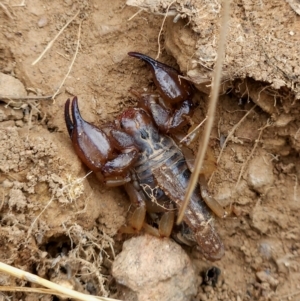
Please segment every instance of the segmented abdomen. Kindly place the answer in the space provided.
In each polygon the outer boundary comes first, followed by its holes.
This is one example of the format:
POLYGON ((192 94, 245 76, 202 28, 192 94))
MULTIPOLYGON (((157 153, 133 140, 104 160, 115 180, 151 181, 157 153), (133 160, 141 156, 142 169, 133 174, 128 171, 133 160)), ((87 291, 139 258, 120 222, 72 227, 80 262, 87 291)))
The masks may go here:
MULTIPOLYGON (((190 177, 191 173, 187 165, 184 157, 181 151, 172 139, 167 136, 161 135, 159 141, 154 143, 149 140, 148 149, 142 153, 134 168, 140 185, 147 195, 151 192, 158 202, 166 200, 167 197, 173 201, 179 209, 182 205, 190 177)), ((200 190, 198 185, 192 195, 183 220, 193 232, 196 240, 202 252, 207 259, 212 260, 219 260, 224 254, 224 247, 222 242, 215 230, 212 224, 212 217, 200 195, 200 190)))

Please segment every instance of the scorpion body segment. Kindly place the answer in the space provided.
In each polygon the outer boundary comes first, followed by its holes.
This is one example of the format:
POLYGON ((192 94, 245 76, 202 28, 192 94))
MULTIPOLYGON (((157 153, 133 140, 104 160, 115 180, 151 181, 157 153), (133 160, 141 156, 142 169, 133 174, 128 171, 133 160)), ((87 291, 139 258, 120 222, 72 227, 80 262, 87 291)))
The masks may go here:
MULTIPOLYGON (((128 54, 143 60, 149 65, 153 75, 154 81, 158 89, 159 96, 148 95, 140 97, 140 104, 142 108, 130 108, 121 113, 113 123, 107 124, 100 129, 82 119, 78 108, 77 97, 73 99, 71 107, 72 119, 70 115, 70 99, 65 104, 65 119, 69 134, 77 154, 87 167, 101 175, 100 179, 110 186, 123 185, 136 209, 131 218, 130 226, 124 228, 126 233, 138 231, 142 228, 146 231, 161 236, 169 236, 172 232, 174 216, 174 207, 180 208, 183 202, 186 188, 191 174, 182 151, 167 133, 182 126, 190 114, 193 106, 191 98, 193 90, 190 84, 184 79, 180 78, 177 70, 156 61, 142 54, 134 52, 128 54), (155 213, 164 212, 160 222, 158 230, 145 223, 146 211, 155 213)), ((188 240, 196 243, 205 257, 210 260, 218 260, 224 255, 224 246, 212 224, 212 217, 200 194, 199 184, 193 193, 184 217, 184 226, 189 236, 188 240)))

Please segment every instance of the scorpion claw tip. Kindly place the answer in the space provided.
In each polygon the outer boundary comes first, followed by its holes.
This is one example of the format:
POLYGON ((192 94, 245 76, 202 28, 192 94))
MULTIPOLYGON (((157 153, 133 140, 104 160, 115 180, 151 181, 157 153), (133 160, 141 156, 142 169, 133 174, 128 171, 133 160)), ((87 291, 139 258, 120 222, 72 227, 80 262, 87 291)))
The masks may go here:
POLYGON ((143 61, 153 67, 157 64, 162 64, 162 65, 164 64, 160 63, 152 58, 144 54, 137 52, 129 52, 128 54, 129 56, 137 58, 143 61))
POLYGON ((77 96, 75 96, 72 101, 71 109, 73 121, 74 122, 74 126, 77 127, 83 119, 82 119, 79 109, 78 104, 78 100, 77 96))
POLYGON ((65 120, 68 132, 70 137, 71 137, 73 132, 74 126, 72 120, 70 116, 70 99, 68 99, 65 104, 65 110, 64 112, 65 116, 65 120))
POLYGON ((139 57, 143 56, 143 54, 136 52, 128 52, 128 55, 134 57, 141 58, 139 57))

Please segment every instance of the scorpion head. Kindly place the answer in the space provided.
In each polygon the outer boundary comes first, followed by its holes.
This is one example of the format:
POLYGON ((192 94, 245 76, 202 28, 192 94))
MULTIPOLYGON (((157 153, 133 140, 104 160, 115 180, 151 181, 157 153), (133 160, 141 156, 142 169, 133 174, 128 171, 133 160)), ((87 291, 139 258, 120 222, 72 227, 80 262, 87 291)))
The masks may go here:
POLYGON ((136 108, 132 108, 127 110, 120 115, 118 119, 119 125, 121 129, 132 137, 137 145, 138 145, 139 149, 144 150, 148 148, 150 144, 156 143, 159 138, 158 130, 154 125, 152 119, 145 110, 136 108))

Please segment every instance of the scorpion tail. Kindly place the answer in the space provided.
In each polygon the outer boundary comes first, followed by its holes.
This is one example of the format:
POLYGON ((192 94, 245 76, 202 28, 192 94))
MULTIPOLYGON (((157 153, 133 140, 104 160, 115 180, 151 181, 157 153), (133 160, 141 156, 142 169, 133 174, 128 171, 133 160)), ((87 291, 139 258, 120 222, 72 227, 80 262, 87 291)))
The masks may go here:
POLYGON ((199 231, 199 229, 195 234, 195 238, 198 244, 198 247, 200 251, 208 260, 213 261, 219 260, 223 257, 225 252, 223 243, 218 235, 214 229, 210 224, 207 224, 204 228, 199 231))

